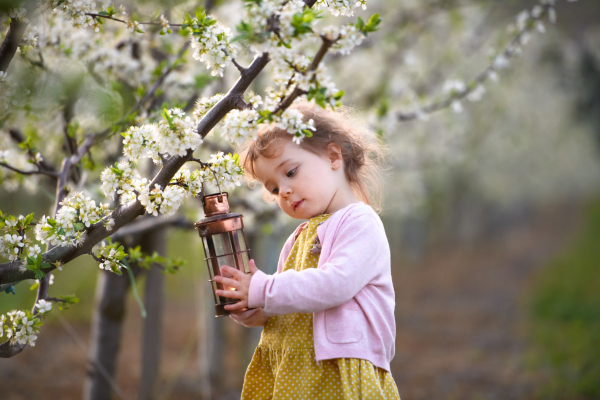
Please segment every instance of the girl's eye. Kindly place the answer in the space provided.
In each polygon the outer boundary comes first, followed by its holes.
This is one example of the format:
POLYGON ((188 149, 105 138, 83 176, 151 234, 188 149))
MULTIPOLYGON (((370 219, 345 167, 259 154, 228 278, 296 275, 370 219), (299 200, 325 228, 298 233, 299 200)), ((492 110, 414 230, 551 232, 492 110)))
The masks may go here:
POLYGON ((291 177, 296 174, 297 168, 295 168, 287 172, 286 176, 289 177, 291 177))
POLYGON ((276 188, 271 189, 270 191, 273 195, 277 195, 279 192, 278 188, 274 187, 276 188))

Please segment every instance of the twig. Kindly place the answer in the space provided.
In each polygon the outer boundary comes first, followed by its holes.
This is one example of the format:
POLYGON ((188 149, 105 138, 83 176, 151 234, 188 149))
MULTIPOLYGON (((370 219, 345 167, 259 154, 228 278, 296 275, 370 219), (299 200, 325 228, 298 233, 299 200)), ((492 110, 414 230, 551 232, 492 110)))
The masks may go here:
MULTIPOLYGON (((323 58, 329 49, 339 38, 332 40, 329 39, 323 35, 321 35, 322 43, 320 47, 311 64, 307 70, 307 72, 315 71, 323 58)), ((297 84, 293 91, 286 98, 282 99, 276 108, 273 112, 273 114, 277 114, 279 112, 288 108, 298 96, 308 93, 305 89, 300 89, 297 84)))
POLYGON ((38 170, 36 171, 24 171, 11 166, 5 163, 0 162, 0 166, 2 166, 15 172, 24 175, 33 175, 40 174, 49 176, 55 178, 53 179, 58 179, 58 173, 50 171, 41 170, 39 164, 38 166, 38 170))
POLYGON ((235 59, 236 58, 232 58, 232 62, 236 67, 238 69, 242 76, 246 74, 246 68, 242 67, 235 59))
POLYGON ((400 121, 408 121, 420 117, 424 114, 429 114, 447 107, 451 105, 453 101, 460 100, 466 97, 470 94, 480 85, 489 79, 490 75, 500 68, 495 65, 497 57, 503 56, 508 59, 513 57, 523 36, 531 31, 535 27, 535 23, 547 15, 551 6, 550 4, 541 4, 542 10, 537 17, 531 17, 531 21, 521 30, 516 35, 509 43, 502 52, 498 54, 490 64, 472 80, 466 89, 458 93, 452 93, 446 98, 429 104, 415 111, 409 112, 398 112, 397 116, 400 121))
MULTIPOLYGON (((102 15, 95 13, 85 13, 85 15, 91 16, 95 19, 96 18, 103 18, 119 22, 126 24, 128 24, 128 21, 126 21, 106 15, 102 15)), ((162 23, 158 22, 138 22, 138 24, 143 25, 147 25, 162 26, 162 23)), ((183 25, 181 24, 173 24, 169 23, 169 26, 177 27, 181 27, 183 25)))
POLYGON ((49 297, 45 300, 56 302, 62 302, 67 303, 67 300, 54 297, 49 297))

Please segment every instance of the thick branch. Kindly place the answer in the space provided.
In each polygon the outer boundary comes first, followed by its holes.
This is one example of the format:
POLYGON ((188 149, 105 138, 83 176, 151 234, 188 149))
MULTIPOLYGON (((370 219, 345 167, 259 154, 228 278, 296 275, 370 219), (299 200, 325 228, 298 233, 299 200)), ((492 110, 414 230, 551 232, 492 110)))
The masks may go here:
POLYGON ((24 35, 25 30, 28 24, 17 19, 11 19, 9 30, 0 48, 0 71, 6 72, 10 64, 24 35))

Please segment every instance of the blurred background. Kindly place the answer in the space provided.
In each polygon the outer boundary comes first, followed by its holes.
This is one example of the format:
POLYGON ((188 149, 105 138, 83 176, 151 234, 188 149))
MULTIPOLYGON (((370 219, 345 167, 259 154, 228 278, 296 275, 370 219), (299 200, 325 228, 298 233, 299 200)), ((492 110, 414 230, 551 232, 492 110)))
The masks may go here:
MULTIPOLYGON (((388 145, 382 217, 392 252, 392 267, 396 296, 397 351, 391 369, 402 399, 600 399, 600 84, 600 3, 594 1, 556 2, 556 24, 544 21, 523 44, 521 54, 509 59, 476 95, 437 112, 402 122, 398 114, 411 112, 444 97, 457 80, 469 84, 515 36, 519 13, 536 5, 535 1, 371 0, 362 18, 377 12, 383 17, 382 26, 348 56, 328 55, 325 62, 338 88, 345 91, 344 104, 354 107, 357 117, 388 145)), ((0 360, 0 398, 9 400, 90 398, 90 381, 106 386, 113 399, 239 399, 246 367, 260 338, 261 328, 245 328, 228 318, 216 318, 200 239, 192 224, 203 217, 200 199, 188 199, 175 224, 163 224, 133 237, 121 236, 123 243, 187 261, 176 274, 164 274, 157 268, 140 272, 135 283, 152 318, 144 320, 128 286, 129 280, 101 270, 91 257, 80 257, 56 272, 50 295, 76 294, 80 302, 63 311, 54 310, 42 328, 37 343, 13 358, 0 360), (114 378, 100 378, 91 361, 99 352, 115 360, 114 378), (93 333, 102 317, 113 329, 108 337, 93 333)), ((124 51, 123 65, 95 53, 90 37, 54 20, 51 35, 39 36, 46 70, 35 66, 36 49, 18 53, 8 72, 37 94, 29 108, 2 115, 0 146, 3 150, 17 149, 9 129, 17 128, 32 136, 48 161, 58 164, 64 155, 64 130, 79 134, 108 126, 122 117, 139 85, 147 85, 169 55, 176 54, 185 38, 152 33, 146 41, 107 21, 100 34, 104 45, 124 51)), ((282 243, 298 224, 261 199, 261 188, 230 190, 234 211, 243 213, 252 256, 263 271, 274 273, 282 243)), ((240 75, 234 67, 226 67, 223 79, 214 78, 188 54, 185 63, 170 74, 156 102, 187 106, 199 97, 227 91, 240 75)), ((43 177, 23 179, 4 168, 0 171, 0 208, 4 214, 50 214, 54 192, 43 177)), ((178 2, 125 3, 129 15, 149 16, 157 9, 175 23, 186 12, 203 5, 232 29, 239 21, 241 1, 178 2)), ((85 171, 87 182, 81 189, 98 201, 106 201, 98 190, 99 174, 120 155, 121 137, 116 135, 93 152, 85 171)), ((15 286, 16 294, 0 293, 0 313, 32 307, 36 294, 30 281, 15 286)), ((257 94, 272 82, 266 70, 251 86, 257 94)), ((219 149, 226 145, 216 133, 208 140, 219 149)), ((240 63, 247 66, 253 57, 247 53, 240 63)), ((14 165, 27 162, 14 152, 14 165)))

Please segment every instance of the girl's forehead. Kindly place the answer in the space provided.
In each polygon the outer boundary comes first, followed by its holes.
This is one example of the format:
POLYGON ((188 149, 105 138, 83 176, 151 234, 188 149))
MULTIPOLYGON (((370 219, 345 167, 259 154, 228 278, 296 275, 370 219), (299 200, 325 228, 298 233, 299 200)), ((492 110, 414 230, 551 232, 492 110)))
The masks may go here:
POLYGON ((307 159, 314 155, 314 154, 304 149, 300 146, 290 141, 284 144, 281 150, 279 151, 272 157, 259 156, 254 162, 254 171, 259 179, 264 182, 270 176, 278 172, 282 168, 286 166, 287 164, 307 159))

